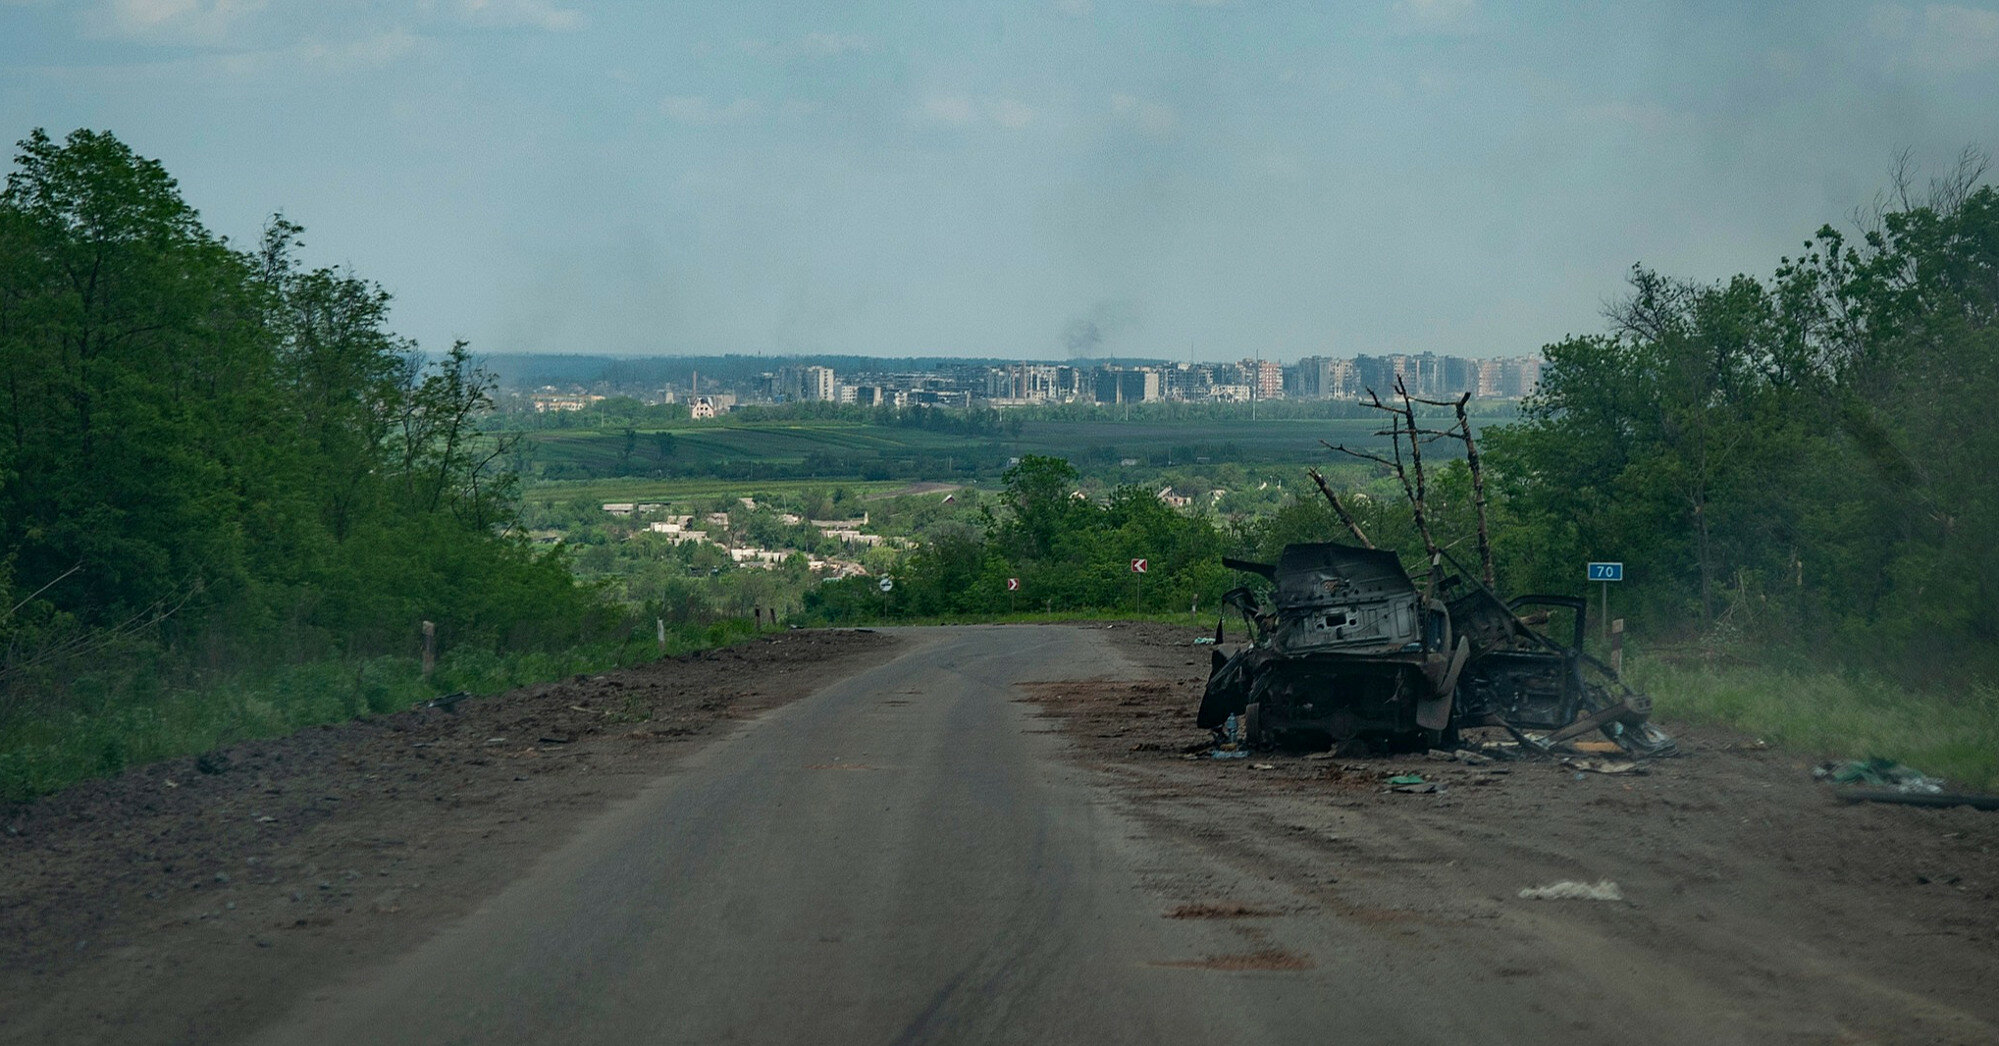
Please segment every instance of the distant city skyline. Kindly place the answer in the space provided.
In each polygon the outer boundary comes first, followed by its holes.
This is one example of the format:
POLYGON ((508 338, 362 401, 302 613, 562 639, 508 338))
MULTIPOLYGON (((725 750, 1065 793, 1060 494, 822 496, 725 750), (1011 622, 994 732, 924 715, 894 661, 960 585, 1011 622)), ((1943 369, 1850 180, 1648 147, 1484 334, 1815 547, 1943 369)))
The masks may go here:
MULTIPOLYGON (((828 402, 868 406, 1009 407, 1051 404, 1238 403, 1279 400, 1355 400, 1370 390, 1387 399, 1399 384, 1412 396, 1423 398, 1519 399, 1533 391, 1544 364, 1539 356, 1476 359, 1425 353, 1303 358, 1292 364, 1248 358, 1230 362, 1136 362, 996 360, 988 358, 937 364, 928 369, 881 367, 841 373, 811 357, 790 357, 774 370, 736 373, 704 382, 690 369, 685 383, 659 375, 658 367, 670 358, 644 357, 629 362, 654 365, 644 374, 618 364, 598 376, 550 382, 514 375, 505 383, 511 406, 546 413, 584 410, 617 394, 649 403, 686 403, 699 419, 737 406, 759 403, 828 402)), ((875 361, 882 364, 909 363, 894 358, 875 361)))
POLYGON ((1604 325, 1599 313, 1635 262, 1699 282, 1769 272, 1818 228, 1870 207, 1904 149, 1926 175, 1969 146, 1999 147, 1999 15, 1990 2, 1938 4, 1566 4, 1417 0, 1335 5, 1279 0, 1006 0, 979 5, 752 0, 729 4, 609 4, 570 0, 335 0, 319 5, 200 0, 0 0, 0 135, 106 129, 167 168, 213 230, 248 246, 273 210, 305 225, 305 262, 347 267, 394 293, 393 326, 436 351, 463 337, 478 351, 649 354, 855 353, 1044 359, 1117 355, 1201 360, 1432 351, 1470 358, 1519 355, 1604 325))

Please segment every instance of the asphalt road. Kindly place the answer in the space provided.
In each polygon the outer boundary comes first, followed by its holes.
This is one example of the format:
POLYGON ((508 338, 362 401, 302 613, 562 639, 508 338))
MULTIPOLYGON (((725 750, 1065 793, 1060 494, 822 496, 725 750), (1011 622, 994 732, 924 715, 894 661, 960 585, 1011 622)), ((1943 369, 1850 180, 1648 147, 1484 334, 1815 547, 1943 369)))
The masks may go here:
POLYGON ((0 1038, 25 1043, 994 1042, 1077 1043, 1988 1043, 1999 1041, 1992 870, 1999 823, 1979 811, 1837 804, 1811 780, 1804 755, 1712 728, 1680 734, 1688 755, 1615 777, 1539 760, 1474 765, 1420 755, 1342 759, 1288 752, 1229 762, 1178 759, 1206 659, 1185 626, 907 629, 891 644, 869 635, 797 633, 718 655, 519 692, 451 715, 413 714, 233 748, 240 770, 202 777, 189 761, 154 765, 13 815, 0 910, 25 937, 1 970, 0 1038), (1621 884, 1620 902, 1531 900, 1522 888, 1605 878, 1621 884), (645 728, 575 728, 592 706, 648 709, 645 728), (1385 791, 1385 779, 1416 771, 1441 787, 1421 795, 1385 791), (520 743, 540 730, 575 739, 546 751, 520 743))
MULTIPOLYGON (((1341 795, 1323 774, 1286 788, 1286 769, 1121 759, 1139 721, 1177 738, 1184 695, 1157 682, 1023 688, 1014 684, 1199 672, 1197 651, 1176 646, 1148 671, 1133 668, 1102 628, 1012 626, 909 630, 896 659, 764 714, 675 763, 634 798, 601 813, 482 906, 399 958, 312 992, 250 1040, 268 1043, 1451 1043, 1466 1042, 1990 1042, 1989 994, 1941 989, 1989 970, 1952 942, 1970 930, 1961 904, 1917 920, 1910 892, 1808 873, 1813 833, 1784 836, 1772 817, 1801 805, 1743 806, 1778 780, 1717 753, 1634 785, 1530 766, 1461 798, 1341 795), (1520 901, 1517 888, 1581 873, 1612 873, 1636 894, 1626 904, 1520 901), (1044 719, 1029 694, 1111 694, 1100 719, 1044 719), (1952 974, 1943 982, 1922 971, 1932 951, 1952 974)), ((1913 828, 1879 811, 1816 813, 1836 854, 1853 831, 1896 829, 1922 868, 1946 867, 1920 848, 1977 835, 1982 824, 1925 811, 1913 828)))
POLYGON ((1062 755, 1059 740, 1010 687, 1017 681, 1091 677, 1118 670, 1119 660, 1097 631, 1058 627, 925 629, 902 657, 758 719, 696 754, 633 801, 609 811, 474 914, 399 960, 316 994, 258 1037, 268 1043, 1195 1042, 1317 1039, 1373 1008, 1381 1031, 1396 1025, 1389 1003, 1351 990, 1329 995, 1306 971, 1210 969, 1287 955, 1277 941, 1253 949, 1223 924, 1162 918, 1161 900, 1144 886, 1163 858, 1062 755))

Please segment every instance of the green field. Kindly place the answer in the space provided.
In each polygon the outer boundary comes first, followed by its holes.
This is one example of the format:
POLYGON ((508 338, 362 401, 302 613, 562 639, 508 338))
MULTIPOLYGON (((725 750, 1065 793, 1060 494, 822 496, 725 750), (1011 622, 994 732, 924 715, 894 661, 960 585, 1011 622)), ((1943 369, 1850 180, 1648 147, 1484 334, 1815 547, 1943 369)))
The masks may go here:
MULTIPOLYGON (((747 424, 728 421, 678 423, 670 427, 632 431, 566 430, 531 435, 530 473, 552 480, 590 480, 625 476, 728 481, 829 480, 894 480, 993 481, 1012 459, 1033 453, 1067 459, 1086 469, 1132 462, 1155 467, 1220 464, 1307 466, 1341 461, 1319 441, 1365 446, 1379 444, 1376 419, 1314 419, 1145 421, 1125 422, 1107 419, 1083 421, 1027 421, 1014 434, 979 436, 915 427, 840 420, 806 420, 747 424)), ((1449 444, 1438 443, 1436 456, 1451 457, 1449 444)))
POLYGON ((525 489, 522 500, 531 505, 546 506, 576 500, 599 502, 655 502, 677 504, 693 501, 751 496, 783 498, 810 490, 823 491, 837 485, 860 497, 869 497, 889 494, 910 485, 904 480, 878 481, 803 479, 775 479, 750 482, 735 479, 618 477, 609 479, 538 482, 525 489))

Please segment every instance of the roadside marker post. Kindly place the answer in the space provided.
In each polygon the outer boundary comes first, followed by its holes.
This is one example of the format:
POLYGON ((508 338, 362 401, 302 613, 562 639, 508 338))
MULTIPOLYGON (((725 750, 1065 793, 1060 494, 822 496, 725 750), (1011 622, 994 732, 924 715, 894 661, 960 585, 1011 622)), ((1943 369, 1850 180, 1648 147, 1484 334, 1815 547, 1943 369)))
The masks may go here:
POLYGON ((1020 582, 1018 578, 1014 577, 1010 577, 1006 579, 1006 587, 1009 597, 1009 615, 1015 611, 1015 604, 1016 594, 1020 587, 1020 582))
POLYGON ((1134 614, 1142 613, 1142 578, 1148 571, 1148 562, 1146 558, 1133 558, 1130 562, 1130 569, 1134 577, 1134 614))
POLYGON ((1620 618, 1611 622, 1611 634, 1610 663, 1613 676, 1621 680, 1624 638, 1624 619, 1620 618))
POLYGON ((1611 622, 1608 598, 1609 586, 1610 582, 1621 582, 1623 578, 1623 562, 1589 562, 1587 566, 1587 580, 1601 582, 1602 613, 1604 624, 1604 637, 1607 642, 1611 636, 1611 622))
POLYGON ((886 624, 888 617, 888 610, 889 594, 893 587, 893 580, 888 577, 883 577, 877 585, 882 594, 883 609, 882 614, 882 619, 886 624))

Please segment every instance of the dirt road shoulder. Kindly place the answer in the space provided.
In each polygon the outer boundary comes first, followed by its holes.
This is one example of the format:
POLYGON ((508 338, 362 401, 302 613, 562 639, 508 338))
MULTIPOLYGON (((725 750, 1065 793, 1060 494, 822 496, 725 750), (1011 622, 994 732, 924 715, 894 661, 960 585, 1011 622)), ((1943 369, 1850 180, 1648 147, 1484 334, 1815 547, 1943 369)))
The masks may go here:
POLYGON ((778 633, 738 647, 327 728, 144 767, 39 801, 0 807, 0 1040, 26 1042, 218 1042, 254 1028, 302 991, 412 946, 476 906, 604 806, 627 796, 726 726, 892 657, 899 641, 867 630, 778 633))
POLYGON ((1502 1028, 1513 1018, 1560 1016, 1577 1039, 1614 1031, 1631 1041, 1686 1041, 1691 1013, 1741 1029, 1740 1041, 1981 1043, 1999 1040, 1999 814, 1839 803, 1811 779, 1807 759, 1727 732, 1664 722, 1687 754, 1646 764, 1641 772, 1605 776, 1544 759, 1479 764, 1417 755, 1362 758, 1271 751, 1228 762, 1192 756, 1207 735, 1192 724, 1212 648, 1195 644, 1196 628, 1118 624, 1104 634, 1138 670, 1134 676, 1034 687, 1028 696, 1076 742, 1075 756, 1099 770, 1148 829, 1234 871, 1229 876, 1162 884, 1167 902, 1188 913, 1237 911, 1247 904, 1311 914, 1322 941, 1364 930, 1373 959, 1441 992, 1430 1002, 1502 1028), (1618 884, 1619 901, 1522 898, 1523 888, 1608 881, 1618 884), (1435 789, 1393 791, 1396 778, 1415 777, 1435 789), (1274 903, 1264 884, 1289 894, 1274 903))

